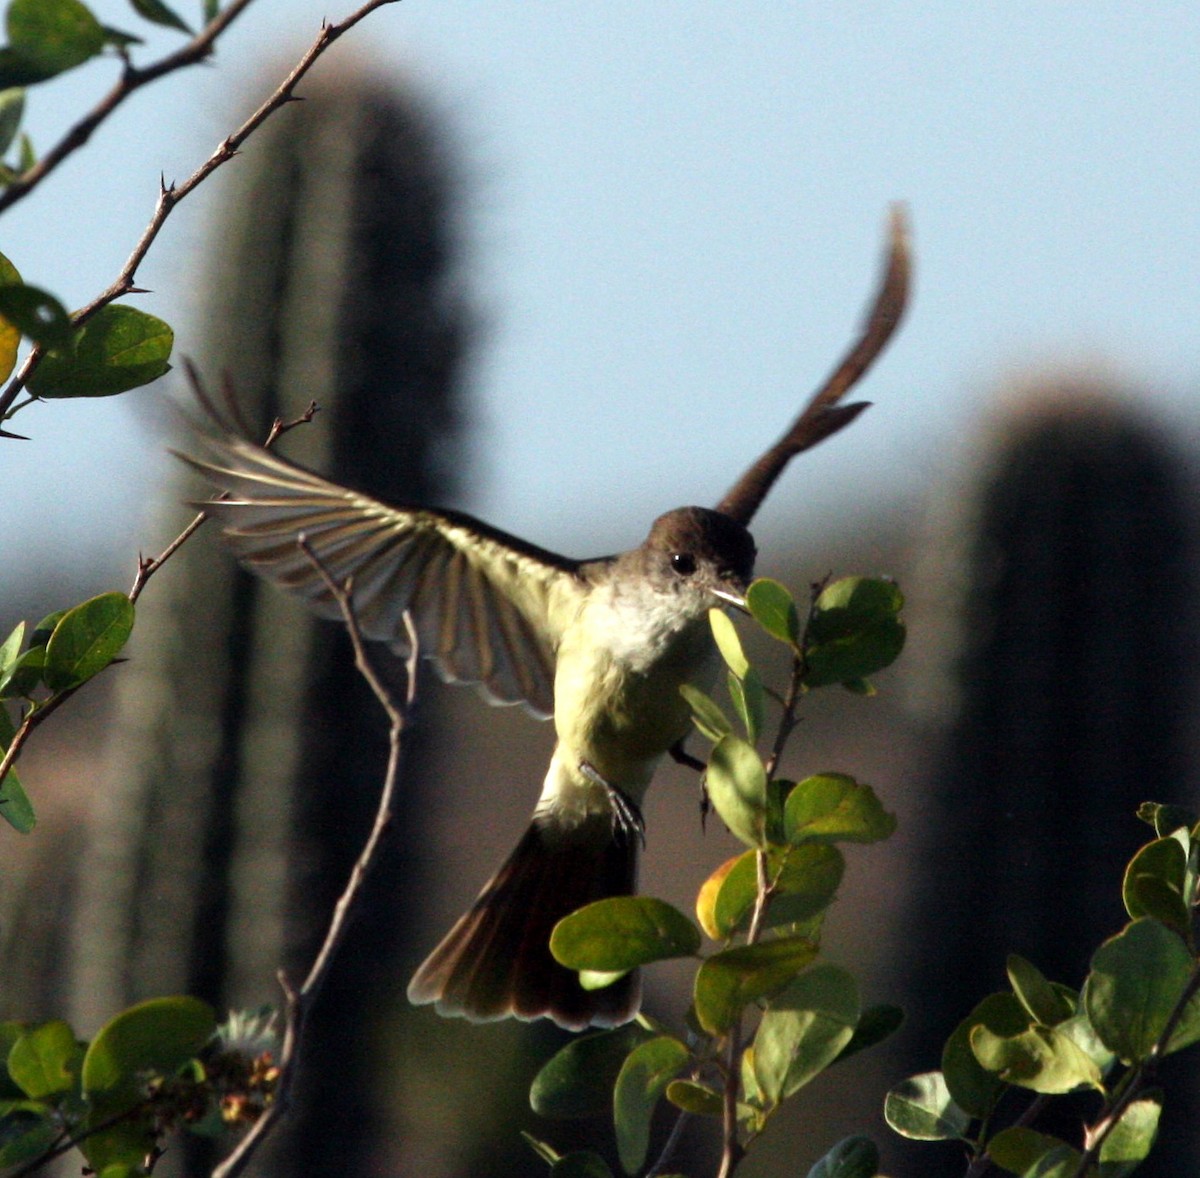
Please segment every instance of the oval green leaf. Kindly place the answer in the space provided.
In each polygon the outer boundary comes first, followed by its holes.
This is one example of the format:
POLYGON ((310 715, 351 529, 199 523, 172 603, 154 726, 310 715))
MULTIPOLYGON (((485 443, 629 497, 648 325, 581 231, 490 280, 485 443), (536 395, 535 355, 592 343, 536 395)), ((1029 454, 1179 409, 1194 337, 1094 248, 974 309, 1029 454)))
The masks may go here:
POLYGON ((870 843, 888 838, 896 829, 896 817, 885 811, 871 787, 843 774, 824 773, 801 780, 788 796, 784 810, 784 836, 789 843, 840 842, 870 843))
POLYGON ((1102 1144, 1099 1157, 1101 1164, 1124 1174, 1132 1172, 1137 1165, 1147 1157, 1155 1142, 1162 1106, 1161 1091, 1151 1090, 1128 1105, 1102 1144))
POLYGON ((41 398, 97 397, 115 395, 149 383, 168 372, 174 332, 164 321, 131 307, 112 304, 103 308, 75 330, 72 347, 50 351, 30 378, 29 390, 41 398))
POLYGON ((807 632, 805 684, 810 687, 861 680, 891 664, 903 649, 906 628, 898 616, 904 600, 893 582, 852 576, 827 586, 818 599, 807 632))
POLYGON ((768 578, 759 578, 752 582, 746 593, 746 604, 753 618, 768 634, 782 642, 794 647, 799 643, 800 630, 798 613, 793 596, 787 588, 779 582, 768 578))
POLYGON ((633 1174, 641 1168, 648 1150, 651 1120, 658 1100, 679 1071, 689 1063, 691 1055, 685 1044, 670 1036, 659 1036, 639 1045, 627 1057, 617 1078, 613 1093, 614 1120, 620 1161, 627 1174, 633 1174))
MULTIPOLYGON (((1196 964, 1180 936, 1151 918, 1141 918, 1128 925, 1122 932, 1104 943, 1094 954, 1084 992, 1084 1003, 1090 1022, 1105 1045, 1126 1063, 1144 1060, 1161 1037, 1174 1010, 1182 998, 1196 964)), ((1200 1039, 1200 995, 1193 995, 1170 1039, 1168 1050, 1174 1051, 1200 1039)))
MULTIPOLYGON (((31 803, 21 784, 15 769, 10 768, 0 783, 0 816, 21 834, 29 833, 36 824, 36 816, 31 803)), ((0 704, 0 756, 9 749, 15 734, 15 729, 6 707, 0 704)))
POLYGON ((130 1107, 140 1099, 147 1075, 170 1076, 198 1053, 211 1037, 216 1028, 213 1012, 207 1004, 188 996, 149 999, 123 1011, 103 1026, 91 1043, 83 1059, 81 1074, 83 1090, 95 1109, 111 1115, 130 1107))
POLYGON ((851 1040, 860 1012, 857 982, 847 971, 828 963, 819 963, 806 970, 773 999, 761 1020, 754 1041, 754 1068, 759 1090, 772 1105, 778 1104, 808 1083, 836 1059, 851 1040))
MULTIPOLYGON (((767 853, 767 879, 775 887, 764 917, 764 927, 769 928, 806 921, 824 911, 834 899, 844 874, 845 860, 836 847, 814 844, 808 846, 767 853)), ((748 922, 757 897, 758 886, 756 852, 748 851, 738 858, 720 881, 711 909, 713 926, 721 939, 729 937, 748 922)))
POLYGON ((54 296, 39 288, 23 284, 0 285, 0 315, 24 335, 47 347, 64 345, 70 340, 73 330, 70 315, 54 296))
POLYGON ((715 743, 732 730, 731 724, 718 705, 709 695, 689 684, 682 684, 679 691, 691 709, 693 722, 703 735, 715 743))
POLYGON ((651 897, 624 896, 595 901, 558 922, 551 935, 550 948, 554 958, 569 969, 609 972, 625 972, 652 961, 696 955, 702 939, 699 930, 684 914, 665 902, 651 897))
POLYGON ((114 591, 97 596, 67 611, 57 624, 46 647, 43 675, 46 684, 55 692, 78 686, 108 666, 124 646, 133 628, 135 612, 133 604, 126 595, 114 591))
POLYGON ((1065 995, 1054 987, 1031 962, 1016 954, 1010 954, 1007 960, 1007 973, 1015 994, 1024 1008, 1035 1022, 1054 1027, 1070 1018, 1075 1014, 1075 1008, 1065 995))
POLYGON ((715 642, 724 662, 734 676, 741 679, 749 669, 750 665, 742 647, 740 638, 732 621, 723 609, 709 609, 709 620, 715 642))
POLYGON ((87 7, 78 0, 12 0, 5 17, 10 43, 0 61, 0 89, 42 81, 79 65, 101 52, 104 45, 104 34, 101 25, 87 7))
POLYGON ((739 678, 730 671, 727 686, 732 703, 746 733, 747 740, 752 744, 757 741, 762 729, 765 716, 765 690, 760 676, 754 668, 749 667, 743 677, 739 678))
POLYGON ((77 1042, 70 1026, 61 1020, 54 1020, 27 1029, 16 1041, 9 1052, 7 1064, 9 1074, 28 1097, 39 1101, 75 1090, 84 1048, 77 1042))
POLYGON ((941 1072, 930 1072, 911 1077, 892 1088, 886 1096, 884 1110, 886 1121, 893 1130, 905 1137, 916 1140, 966 1140, 971 1118, 953 1102, 941 1072))
POLYGON ((817 946, 811 939, 804 937, 785 937, 748 946, 741 946, 723 951, 705 960, 697 972, 694 985, 694 1004, 698 1022, 708 1033, 719 1034, 729 1029, 737 1020, 747 1005, 777 993, 816 958, 817 946))
POLYGON ((611 1108, 613 1087, 623 1064, 632 1049, 652 1037, 652 1033, 635 1022, 612 1030, 584 1035, 568 1043, 540 1069, 531 1086, 530 1105, 538 1115, 551 1118, 573 1118, 606 1111, 611 1108))
POLYGON ((1034 1026, 1013 1036, 999 1036, 981 1024, 970 1031, 969 1041, 976 1058, 984 1069, 998 1075, 1002 1081, 1042 1094, 1057 1095, 1088 1088, 1100 1088, 1101 1078, 1098 1067, 1073 1040, 1053 1027, 1034 1026))
POLYGON ((710 1087, 697 1081, 684 1079, 672 1081, 665 1090, 666 1099, 677 1108, 692 1115, 703 1116, 720 1120, 724 1114, 724 1105, 722 1095, 710 1087))
POLYGON ((751 847, 766 847, 767 777, 761 759, 753 746, 731 734, 721 738, 713 748, 706 775, 707 791, 714 808, 732 834, 751 847))
POLYGON ((1190 915, 1184 895, 1187 864, 1187 856, 1183 846, 1177 838, 1166 836, 1143 846, 1128 865, 1123 880, 1123 901, 1131 919, 1147 916, 1153 917, 1185 936, 1190 926, 1190 915))
POLYGON ((1067 1145, 1064 1141, 1051 1135, 1022 1126, 1009 1126, 994 1134, 988 1142, 987 1155, 995 1165, 1013 1174, 1024 1174, 1042 1161, 1042 1159, 1067 1145))
POLYGON ((971 1035, 974 1026, 983 1025, 997 1035, 1008 1036, 1017 1035, 1029 1028, 1031 1020, 1017 998, 1011 993, 1004 992, 986 996, 949 1036, 942 1053, 942 1074, 948 1090, 957 1106, 974 1117, 985 1118, 990 1115, 1005 1086, 998 1076, 982 1067, 972 1050, 971 1035))

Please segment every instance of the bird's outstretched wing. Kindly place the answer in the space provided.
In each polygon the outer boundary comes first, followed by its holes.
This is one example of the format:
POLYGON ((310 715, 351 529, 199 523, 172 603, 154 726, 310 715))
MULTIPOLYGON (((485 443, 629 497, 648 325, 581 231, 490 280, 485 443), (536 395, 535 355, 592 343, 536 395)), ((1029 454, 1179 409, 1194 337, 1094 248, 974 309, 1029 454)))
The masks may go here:
POLYGON ((771 487, 791 458, 834 434, 854 420, 869 404, 865 402, 842 404, 842 399, 865 373, 892 336, 904 312, 911 283, 911 255, 907 218, 902 205, 894 205, 890 211, 887 248, 883 273, 861 333, 821 388, 814 394, 784 435, 748 469, 716 508, 747 527, 771 487))
POLYGON ((412 507, 394 507, 326 480, 239 437, 204 435, 209 460, 178 455, 226 493, 223 498, 198 505, 220 522, 230 548, 248 568, 307 601, 320 615, 342 616, 315 564, 297 543, 300 535, 337 583, 352 579, 355 616, 363 635, 408 653, 403 613, 411 612, 422 650, 446 681, 475 684, 490 703, 520 703, 542 718, 553 712, 554 653, 558 639, 554 608, 583 586, 576 575, 580 563, 543 550, 461 513, 412 507))

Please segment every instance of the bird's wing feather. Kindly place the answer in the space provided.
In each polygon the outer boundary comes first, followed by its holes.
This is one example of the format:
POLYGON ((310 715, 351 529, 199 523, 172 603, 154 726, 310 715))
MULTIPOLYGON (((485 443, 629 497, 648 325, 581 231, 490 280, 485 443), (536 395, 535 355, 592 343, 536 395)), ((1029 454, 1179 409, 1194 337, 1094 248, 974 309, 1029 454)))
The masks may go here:
POLYGON ((225 497, 200 505, 220 522, 229 545, 247 567, 307 601, 318 613, 336 618, 341 612, 318 569, 297 542, 300 535, 337 583, 352 578, 354 614, 363 634, 407 654, 407 634, 402 614, 411 612, 423 655, 433 661, 444 680, 474 684, 492 704, 522 703, 537 716, 549 716, 553 710, 554 653, 558 642, 555 603, 582 586, 577 575, 579 563, 539 548, 461 513, 412 507, 394 507, 331 482, 238 437, 204 435, 211 461, 179 455, 224 491, 225 497))

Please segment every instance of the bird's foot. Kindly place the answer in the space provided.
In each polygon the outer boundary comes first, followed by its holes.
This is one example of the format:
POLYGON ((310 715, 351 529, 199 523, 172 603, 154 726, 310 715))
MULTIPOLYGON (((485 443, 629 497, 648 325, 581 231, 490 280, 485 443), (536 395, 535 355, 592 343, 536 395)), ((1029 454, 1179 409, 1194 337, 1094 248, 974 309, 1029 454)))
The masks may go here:
POLYGON ((624 840, 636 835, 644 848, 646 844, 644 819, 639 805, 620 789, 609 782, 589 762, 581 761, 579 767, 584 776, 590 781, 604 789, 612 806, 613 814, 612 819, 614 835, 624 840))

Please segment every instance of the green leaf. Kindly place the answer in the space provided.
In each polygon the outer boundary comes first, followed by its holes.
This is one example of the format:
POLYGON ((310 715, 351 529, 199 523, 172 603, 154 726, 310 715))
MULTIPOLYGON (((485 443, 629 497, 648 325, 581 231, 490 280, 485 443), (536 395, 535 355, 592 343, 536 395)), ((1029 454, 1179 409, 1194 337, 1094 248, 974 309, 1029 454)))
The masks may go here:
POLYGON ((807 631, 805 684, 810 687, 860 680, 891 664, 903 649, 905 629, 898 616, 904 602, 899 590, 891 581, 854 577, 840 580, 827 587, 818 598, 807 631))
POLYGON ((777 993, 816 957, 817 946, 811 939, 804 937, 786 937, 725 950, 706 959, 697 972, 694 987, 694 1002, 697 1019, 706 1031, 716 1034, 723 1033, 733 1025, 747 1005, 777 993))
POLYGON ((74 332, 73 347, 51 350, 30 378, 29 390, 41 398, 99 397, 118 394, 149 383, 168 371, 173 342, 173 330, 162 320, 127 306, 112 304, 101 309, 74 332))
POLYGON ((19 655, 24 641, 25 629, 25 622, 21 620, 0 646, 0 676, 7 672, 19 655))
POLYGON ((81 1076, 84 1091, 90 1100, 113 1113, 141 1100, 145 1074, 171 1075, 184 1063, 195 1056, 211 1037, 217 1027, 212 1010, 207 1004, 187 995, 151 999, 137 1004, 120 1013, 102 1027, 90 1045, 83 1060, 81 1076))
POLYGON ((1022 1175, 1031 1168, 1040 1163, 1045 1156, 1067 1145, 1064 1141, 1051 1135, 1021 1126, 1010 1126, 999 1131, 988 1140, 987 1155, 995 1165, 1013 1174, 1022 1175))
POLYGON ((765 715, 765 691, 760 675, 752 667, 747 669, 743 678, 739 678, 730 671, 728 678, 728 688, 731 700, 746 733, 748 741, 752 744, 756 742, 762 729, 765 715))
POLYGON ((29 644, 31 648, 39 647, 43 648, 48 644, 49 640, 58 624, 68 611, 64 609, 51 613, 37 623, 30 635, 29 644))
MULTIPOLYGON (((0 91, 0 156, 6 154, 16 137, 24 111, 25 92, 23 88, 18 86, 0 91)), ((4 277, 0 270, 0 281, 7 281, 4 277)))
POLYGON ((613 1178, 611 1169, 600 1155, 591 1150, 578 1150, 562 1156, 551 1165, 550 1172, 551 1178, 613 1178))
POLYGON ((648 1149, 651 1121, 655 1106, 670 1082, 691 1059, 690 1051, 681 1041, 669 1036, 659 1036, 639 1045, 627 1057, 618 1076, 613 1093, 614 1121, 621 1164, 627 1173, 633 1174, 642 1166, 648 1149))
POLYGON ((754 1041, 754 1067, 759 1089, 771 1104, 778 1104, 808 1083, 836 1059, 851 1040, 860 1012, 857 983, 848 972, 832 964, 820 963, 805 971, 772 1000, 759 1025, 754 1041))
POLYGON ((1187 866, 1187 854, 1178 839, 1167 835, 1143 846, 1128 865, 1123 881, 1123 899, 1127 911, 1133 920, 1144 916, 1153 917, 1185 937, 1189 932, 1191 923, 1189 907, 1184 895, 1187 866))
MULTIPOLYGON (((1196 964, 1180 937, 1154 919, 1140 918, 1100 946, 1093 957, 1084 992, 1084 1004, 1093 1027, 1105 1045, 1127 1064, 1145 1059, 1163 1033, 1173 1010, 1182 998, 1196 964)), ((1193 995, 1170 1039, 1168 1050, 1172 1052, 1200 1039, 1200 996, 1193 995)))
POLYGON ((807 1178, 873 1178, 878 1172, 880 1157, 878 1149, 870 1138, 856 1134, 839 1142, 809 1170, 807 1178))
POLYGON ((219 0, 203 0, 202 6, 203 22, 206 25, 216 18, 220 11, 219 0))
MULTIPOLYGON (((1021 1178, 1076 1178, 1083 1155, 1076 1148, 1064 1143, 1045 1154, 1031 1167, 1024 1172, 1021 1178)), ((1088 1178, 1094 1178, 1096 1170, 1088 1169, 1088 1178)))
POLYGON ((28 1028, 13 1045, 8 1056, 8 1073, 28 1097, 38 1100, 60 1095, 75 1089, 83 1054, 83 1047, 77 1043, 71 1027, 60 1019, 28 1028))
POLYGON ((46 684, 55 692, 78 686, 108 666, 124 646, 133 628, 135 611, 133 604, 125 594, 115 591, 99 595, 67 611, 58 623, 46 647, 44 677, 46 684))
POLYGON ((175 29, 184 33, 192 34, 192 30, 182 19, 161 0, 130 0, 132 6, 139 15, 152 22, 175 29))
POLYGON ((995 1074, 983 1069, 971 1047, 971 1031, 977 1025, 985 1026, 996 1035, 1005 1036, 1018 1035, 1030 1027, 1030 1018, 1015 996, 1006 992, 986 996, 956 1028, 947 1040, 942 1054, 942 1073, 949 1092, 957 1105, 971 1116, 982 1119, 989 1116, 1004 1088, 1004 1083, 995 1074))
MULTIPOLYGON (((0 380, 6 380, 15 366, 22 334, 19 327, 0 315, 0 380)), ((18 271, 8 258, 0 253, 0 288, 21 284, 21 279, 18 271)), ((11 116, 12 106, 11 95, 23 95, 21 88, 0 92, 0 135, 6 133, 6 120, 11 116)), ((8 150, 6 144, 0 154, 8 150)))
POLYGON ((42 685, 45 660, 45 647, 31 645, 29 649, 20 654, 8 669, 0 675, 0 699, 23 698, 31 698, 35 691, 42 685))
POLYGON ((53 1106, 35 1101, 5 1101, 0 1107, 0 1166, 6 1169, 29 1163, 47 1153, 60 1136, 60 1119, 53 1106))
POLYGON ((886 1121, 893 1130, 905 1137, 916 1140, 966 1140, 971 1118, 953 1102, 941 1072, 931 1072, 914 1076, 893 1087, 886 1096, 884 1111, 886 1121))
POLYGON ((766 847, 767 777, 762 761, 753 746, 731 734, 721 738, 713 748, 706 775, 708 793, 714 808, 732 834, 751 847, 766 847))
POLYGON ((1007 973, 1015 994, 1024 1008, 1035 1022, 1054 1027, 1072 1017, 1075 1011, 1073 1006, 1062 993, 1055 989, 1034 965, 1019 955, 1011 954, 1007 961, 1007 973))
POLYGON ((666 1099, 676 1107, 689 1114, 708 1117, 720 1120, 724 1114, 724 1105, 722 1095, 710 1087, 699 1082, 685 1079, 671 1081, 665 1091, 666 1099))
MULTIPOLYGON (((20 833, 25 834, 30 832, 36 824, 36 816, 31 803, 21 784, 15 769, 10 768, 0 783, 0 816, 20 833)), ((7 752, 15 735, 15 729, 6 707, 0 704, 0 755, 7 752)))
POLYGON ((611 972, 624 972, 656 960, 696 955, 700 946, 700 932, 686 916, 664 901, 644 896, 619 896, 594 902, 559 921, 550 937, 551 955, 569 969, 611 972))
MULTIPOLYGON (((120 1013, 101 1028, 84 1055, 81 1073, 83 1092, 90 1106, 86 1125, 92 1129, 136 1108, 143 1101, 149 1078, 173 1076, 186 1062, 197 1055, 214 1033, 217 1024, 210 1006, 194 998, 181 996, 146 1000, 120 1013)), ((155 1138, 155 1123, 148 1110, 143 1116, 133 1116, 110 1129, 97 1131, 80 1146, 91 1168, 102 1172, 107 1164, 139 1164, 155 1138)))
POLYGON ((616 1029, 584 1035, 568 1043, 542 1067, 533 1081, 530 1092, 530 1106, 540 1116, 552 1118, 573 1118, 606 1111, 611 1108, 613 1087, 626 1057, 636 1046, 652 1037, 652 1033, 634 1021, 616 1029))
POLYGON ((789 843, 840 842, 870 843, 888 838, 896 828, 896 818, 884 809, 870 786, 856 782, 851 776, 835 773, 824 773, 801 780, 786 799, 784 814, 784 836, 789 843))
POLYGON ((733 730, 732 726, 717 703, 706 693, 689 684, 682 684, 679 690, 691 709, 693 722, 702 734, 714 743, 733 730))
POLYGON ((970 1045, 982 1067, 997 1074, 1004 1081, 1042 1094, 1061 1094, 1087 1088, 1099 1088, 1101 1084, 1100 1072, 1093 1061, 1066 1035, 1054 1028, 1038 1025, 1012 1036, 1000 1036, 981 1024, 970 1031, 970 1045))
POLYGON ((841 1062, 860 1051, 871 1047, 885 1040, 898 1030, 904 1020, 904 1011, 898 1006, 887 1004, 880 1004, 868 1008, 861 1015, 851 1038, 835 1059, 835 1063, 841 1062))
POLYGON ((800 633, 798 613, 794 600, 789 590, 779 582, 768 578, 759 578, 752 582, 746 593, 747 608, 758 623, 768 634, 793 647, 798 645, 800 633))
POLYGON ((0 1102, 22 1102, 25 1098, 24 1092, 11 1077, 7 1070, 7 1059, 12 1047, 27 1029, 27 1024, 16 1020, 0 1021, 0 1102))
MULTIPOLYGON (((767 878, 775 890, 766 912, 764 927, 769 928, 807 921, 825 910, 835 897, 845 870, 845 859, 836 847, 819 844, 767 852, 767 878)), ((721 880, 712 904, 712 921, 718 939, 726 939, 748 922, 756 900, 758 887, 756 852, 748 851, 737 859, 721 880)))
POLYGON ((1192 810, 1173 805, 1145 802, 1140 805, 1137 814, 1138 818, 1152 826, 1159 837, 1167 837, 1180 827, 1190 830, 1196 826, 1199 817, 1192 810))
POLYGON ((42 289, 26 284, 0 284, 0 315, 24 335, 47 347, 62 346, 70 340, 73 330, 69 313, 55 297, 42 289))
POLYGON ((1134 1171, 1137 1165, 1147 1157, 1155 1142, 1162 1106, 1161 1092, 1153 1089, 1130 1103, 1123 1112, 1120 1119, 1102 1144, 1099 1156, 1104 1178, 1120 1178, 1134 1171))
POLYGON ((12 0, 7 12, 6 21, 10 44, 0 51, 0 90, 39 82, 75 67, 101 52, 104 42, 102 27, 90 11, 78 0, 12 0))
POLYGON ((724 661, 733 675, 741 679, 751 667, 744 653, 739 636, 732 621, 722 609, 715 608, 709 610, 709 620, 715 642, 724 661))

